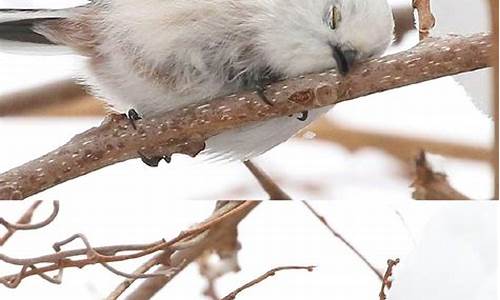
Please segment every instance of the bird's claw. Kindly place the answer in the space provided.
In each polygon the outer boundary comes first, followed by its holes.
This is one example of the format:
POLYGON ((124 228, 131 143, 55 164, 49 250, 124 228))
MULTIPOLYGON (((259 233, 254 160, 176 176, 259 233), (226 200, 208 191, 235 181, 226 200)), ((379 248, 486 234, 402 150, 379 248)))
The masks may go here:
POLYGON ((131 126, 135 129, 133 130, 137 129, 135 122, 136 121, 142 119, 135 109, 130 109, 127 113, 126 115, 131 124, 131 126))
POLYGON ((265 92, 265 88, 263 84, 259 83, 258 85, 257 83, 255 87, 257 94, 262 101, 271 106, 275 105, 274 104, 273 102, 268 99, 264 92, 265 92))
POLYGON ((143 163, 150 167, 158 167, 161 160, 165 160, 168 163, 172 162, 171 161, 171 157, 169 156, 158 156, 148 157, 143 154, 139 152, 139 155, 143 163))
POLYGON ((307 120, 309 115, 309 111, 303 111, 302 113, 301 111, 301 116, 297 118, 300 121, 305 121, 307 120))

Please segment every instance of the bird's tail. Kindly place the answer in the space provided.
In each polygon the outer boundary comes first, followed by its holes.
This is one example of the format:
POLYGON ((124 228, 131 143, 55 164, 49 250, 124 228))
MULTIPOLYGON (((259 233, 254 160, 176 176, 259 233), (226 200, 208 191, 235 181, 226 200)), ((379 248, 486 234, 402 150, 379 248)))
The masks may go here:
POLYGON ((78 25, 73 22, 67 22, 74 14, 74 8, 66 9, 0 9, 0 51, 18 54, 45 55, 51 55, 71 52, 70 48, 72 45, 62 38, 63 34, 59 34, 58 31, 65 31, 64 35, 69 38, 72 31, 76 30, 77 26, 71 28, 67 25, 78 25))

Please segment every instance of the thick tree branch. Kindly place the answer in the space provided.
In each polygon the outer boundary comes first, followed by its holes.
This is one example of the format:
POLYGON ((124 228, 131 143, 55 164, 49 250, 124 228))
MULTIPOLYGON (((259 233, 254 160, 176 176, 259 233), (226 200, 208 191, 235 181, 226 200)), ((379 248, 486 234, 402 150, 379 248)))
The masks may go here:
POLYGON ((203 149, 207 139, 228 130, 246 125, 334 104, 383 91, 441 77, 483 68, 489 65, 492 46, 490 34, 480 33, 468 37, 454 36, 436 39, 426 39, 410 50, 382 58, 362 63, 344 78, 339 77, 334 71, 317 74, 306 75, 276 83, 268 87, 266 93, 274 103, 273 107, 263 103, 254 92, 245 92, 216 99, 206 104, 190 106, 167 113, 160 119, 150 119, 137 121, 137 130, 122 116, 110 116, 101 125, 76 136, 64 146, 39 158, 0 175, 0 199, 22 199, 66 181, 86 174, 109 165, 139 157, 139 152, 147 156, 166 156, 179 153, 195 156, 203 149))

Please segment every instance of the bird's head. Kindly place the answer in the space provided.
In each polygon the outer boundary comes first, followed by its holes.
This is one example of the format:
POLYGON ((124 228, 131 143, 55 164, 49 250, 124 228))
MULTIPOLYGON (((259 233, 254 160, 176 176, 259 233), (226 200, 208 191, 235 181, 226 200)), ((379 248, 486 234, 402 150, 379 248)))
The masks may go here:
POLYGON ((343 75, 347 74, 356 61, 378 56, 382 54, 393 40, 394 21, 390 5, 384 0, 285 0, 281 1, 268 1, 272 7, 272 17, 269 22, 263 22, 265 27, 262 32, 262 39, 261 46, 271 62, 280 71, 290 76, 319 71, 334 67, 343 75))

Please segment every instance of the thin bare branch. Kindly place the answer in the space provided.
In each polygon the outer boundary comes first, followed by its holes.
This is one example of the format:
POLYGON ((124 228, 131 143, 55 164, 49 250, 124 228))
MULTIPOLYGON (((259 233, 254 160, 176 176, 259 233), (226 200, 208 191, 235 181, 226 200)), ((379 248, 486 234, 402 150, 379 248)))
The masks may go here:
POLYGON ((349 248, 368 266, 375 274, 380 280, 383 280, 383 277, 380 271, 375 268, 358 250, 339 233, 334 229, 329 224, 326 219, 322 216, 307 202, 303 201, 302 203, 309 209, 320 222, 324 224, 331 233, 349 248))
MULTIPOLYGON (((219 211, 217 211, 205 221, 192 228, 182 232, 175 238, 167 242, 163 241, 155 243, 143 245, 131 245, 113 246, 93 248, 87 238, 81 234, 76 234, 60 242, 54 244, 54 250, 59 253, 28 259, 17 259, 1 254, 0 255, 0 260, 10 264, 23 266, 19 273, 0 277, 0 282, 9 287, 16 287, 22 279, 31 276, 45 274, 48 272, 74 267, 81 268, 88 265, 97 264, 104 264, 105 267, 116 274, 130 278, 145 278, 158 277, 158 274, 164 277, 168 277, 172 270, 162 270, 149 275, 141 275, 137 276, 119 271, 109 266, 109 262, 123 261, 143 257, 147 255, 166 250, 175 251, 187 251, 202 244, 206 244, 205 240, 210 238, 211 235, 205 235, 204 233, 220 226, 228 221, 246 214, 257 205, 253 202, 235 202, 228 205, 219 211), (67 244, 76 239, 80 239, 84 243, 86 248, 81 249, 62 252, 60 247, 67 244), (120 255, 115 253, 136 250, 133 253, 120 255), (85 258, 79 259, 71 259, 72 257, 85 255, 85 258), (205 236, 204 240, 199 240, 195 238, 199 235, 205 236), (41 263, 46 264, 41 267, 33 267, 41 263)), ((183 260, 172 266, 175 267, 182 264, 183 260)))
POLYGON ((413 7, 417 10, 419 23, 419 32, 420 40, 426 39, 429 35, 431 30, 435 25, 436 20, 431 11, 430 0, 413 0, 413 7))
MULTIPOLYGON (((42 202, 40 199, 39 201, 35 201, 25 213, 18 219, 17 224, 26 224, 30 223, 32 218, 35 211, 42 202)), ((13 227, 8 227, 6 233, 1 237, 0 238, 0 246, 3 246, 12 236, 16 231, 13 227)))
MULTIPOLYGON (((150 270, 154 266, 159 264, 170 265, 170 257, 172 253, 171 251, 163 251, 152 258, 135 270, 133 274, 144 274, 150 270)), ((105 300, 115 300, 119 298, 125 291, 127 289, 138 279, 136 278, 128 278, 118 285, 110 294, 105 300)), ((180 268, 172 268, 174 271, 180 268)))
POLYGON ((387 262, 388 266, 386 271, 383 277, 381 290, 379 294, 379 298, 380 300, 384 300, 386 299, 385 288, 390 289, 392 285, 392 281, 391 277, 393 272, 393 268, 400 262, 399 258, 395 260, 389 259, 387 262))
POLYGON ((470 198, 459 192, 450 185, 445 174, 436 172, 433 171, 426 158, 425 152, 423 151, 416 157, 416 178, 412 184, 412 187, 416 189, 412 194, 413 198, 417 200, 470 200, 470 198))
MULTIPOLYGON (((4 218, 0 218, 0 224, 4 226, 9 230, 32 230, 39 229, 46 226, 52 222, 57 216, 59 211, 59 201, 53 201, 53 210, 50 216, 46 219, 45 220, 35 224, 28 224, 18 223, 14 224, 7 222, 4 218)), ((32 211, 31 214, 33 213, 32 211)))
MULTIPOLYGON (((246 201, 244 205, 239 206, 238 202, 230 201, 215 211, 214 215, 222 214, 227 215, 227 212, 233 210, 233 207, 241 208, 237 213, 229 215, 225 220, 210 230, 208 236, 202 242, 191 248, 185 249, 178 251, 171 256, 171 260, 169 266, 161 266, 156 269, 156 272, 164 271, 172 267, 177 267, 182 269, 201 255, 208 249, 216 248, 220 241, 227 237, 228 231, 230 232, 256 207, 261 203, 257 201, 246 201)), ((169 278, 158 277, 144 280, 131 294, 126 297, 126 300, 145 300, 150 299, 160 290, 169 283, 173 277, 169 278)))
POLYGON ((284 192, 270 177, 254 164, 250 161, 245 161, 244 164, 255 177, 261 186, 269 195, 271 200, 291 200, 291 197, 284 192))
POLYGON ((100 127, 92 129, 73 138, 69 143, 46 155, 0 175, 0 199, 22 199, 66 181, 75 178, 104 167, 130 159, 139 158, 140 154, 150 157, 157 156, 168 156, 174 153, 180 153, 195 156, 204 148, 206 139, 228 130, 254 123, 268 120, 339 103, 386 90, 487 67, 490 63, 491 35, 480 33, 468 37, 452 36, 438 39, 428 38, 410 50, 359 64, 348 76, 340 78, 335 71, 308 75, 275 83, 268 88, 266 93, 272 96, 273 106, 264 104, 255 92, 245 92, 212 100, 205 104, 198 104, 172 111, 157 119, 147 119, 136 121, 136 130, 130 125, 129 120, 121 116, 113 116, 106 119, 100 127))
POLYGON ((221 299, 222 300, 232 300, 236 298, 237 294, 238 294, 244 290, 249 288, 261 282, 270 277, 275 275, 277 272, 287 270, 306 270, 310 272, 314 270, 315 266, 289 266, 285 267, 281 267, 275 268, 269 271, 255 279, 249 282, 238 288, 221 299))

